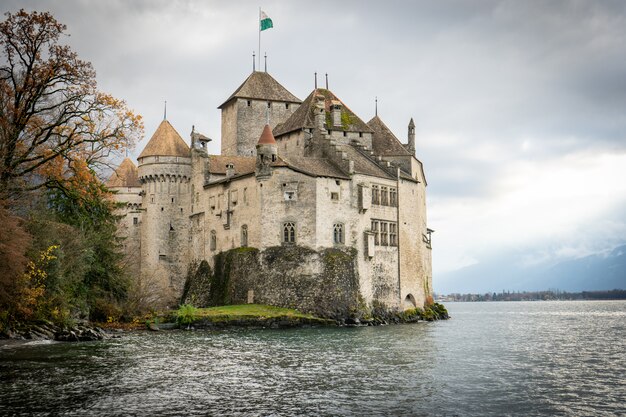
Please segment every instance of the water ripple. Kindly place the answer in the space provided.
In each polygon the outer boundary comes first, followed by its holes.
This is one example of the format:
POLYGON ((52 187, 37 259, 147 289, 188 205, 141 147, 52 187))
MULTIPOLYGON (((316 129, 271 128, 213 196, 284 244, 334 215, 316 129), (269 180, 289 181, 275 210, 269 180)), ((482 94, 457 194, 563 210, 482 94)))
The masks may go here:
POLYGON ((563 302, 509 303, 450 303, 448 307, 453 317, 451 321, 397 326, 339 329, 256 330, 140 333, 102 342, 74 344, 35 344, 0 348, 0 415, 130 416, 135 415, 191 416, 212 415, 356 415, 458 416, 551 415, 625 415, 626 398, 626 336, 624 329, 625 302, 563 302))

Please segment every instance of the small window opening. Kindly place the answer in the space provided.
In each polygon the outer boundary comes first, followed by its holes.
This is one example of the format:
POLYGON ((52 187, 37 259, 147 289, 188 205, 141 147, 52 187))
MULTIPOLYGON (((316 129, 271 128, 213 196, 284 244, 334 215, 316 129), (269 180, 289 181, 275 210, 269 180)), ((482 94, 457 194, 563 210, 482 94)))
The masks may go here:
POLYGON ((331 192, 331 200, 336 201, 340 200, 339 199, 339 193, 337 192, 331 192))
POLYGON ((216 249, 216 234, 215 230, 212 230, 210 233, 210 249, 211 251, 215 251, 216 249))
POLYGON ((289 103, 286 103, 285 106, 286 109, 289 109, 289 103))
POLYGON ((248 246, 248 226, 246 225, 242 225, 241 230, 241 246, 248 246))
POLYGON ((344 231, 343 224, 339 223, 335 223, 333 227, 333 240, 335 244, 340 244, 344 243, 344 231))
POLYGON ((295 223, 291 222, 287 222, 283 224, 283 242, 286 243, 295 243, 295 223))
POLYGON ((251 105, 251 101, 249 100, 247 100, 247 106, 250 107, 251 105))
POLYGON ((164 211, 164 209, 165 208, 161 207, 161 211, 164 211))
POLYGON ((267 108, 271 108, 271 102, 267 102, 267 108))
POLYGON ((345 130, 343 133, 344 138, 345 137, 347 136, 347 132, 345 130))
POLYGON ((363 133, 361 132, 359 132, 359 137, 362 138, 363 137, 363 133))
POLYGON ((138 225, 138 218, 136 217, 133 218, 133 223, 134 225, 138 225))

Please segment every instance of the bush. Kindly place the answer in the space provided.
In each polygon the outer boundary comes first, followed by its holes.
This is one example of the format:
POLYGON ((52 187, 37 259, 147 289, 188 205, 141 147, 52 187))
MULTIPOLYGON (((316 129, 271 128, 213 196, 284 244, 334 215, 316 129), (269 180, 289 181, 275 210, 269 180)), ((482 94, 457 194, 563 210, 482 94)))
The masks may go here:
POLYGON ((192 305, 188 304, 184 304, 179 307, 176 313, 177 321, 180 324, 189 326, 195 319, 198 313, 198 309, 192 305))

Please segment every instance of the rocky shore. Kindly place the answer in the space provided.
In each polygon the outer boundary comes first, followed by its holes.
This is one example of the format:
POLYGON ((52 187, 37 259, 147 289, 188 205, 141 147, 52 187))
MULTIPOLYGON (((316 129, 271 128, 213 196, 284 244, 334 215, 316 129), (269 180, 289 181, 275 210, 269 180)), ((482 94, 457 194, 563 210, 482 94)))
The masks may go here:
POLYGON ((91 341, 102 340, 111 337, 105 330, 86 322, 80 323, 70 326, 60 326, 48 321, 40 321, 36 323, 21 324, 9 329, 5 329, 0 335, 0 339, 27 340, 50 340, 66 342, 91 341))

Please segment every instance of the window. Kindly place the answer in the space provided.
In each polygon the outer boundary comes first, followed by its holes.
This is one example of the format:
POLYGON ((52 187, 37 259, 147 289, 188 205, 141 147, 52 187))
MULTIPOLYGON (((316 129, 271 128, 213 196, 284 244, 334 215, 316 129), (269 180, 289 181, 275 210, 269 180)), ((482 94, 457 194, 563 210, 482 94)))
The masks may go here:
POLYGON ((388 244, 388 223, 386 222, 380 222, 380 227, 381 225, 380 232, 380 241, 382 246, 387 246, 388 244))
POLYGON ((372 204, 379 204, 380 200, 380 193, 379 186, 377 185, 372 185, 372 204))
POLYGON ((216 249, 216 234, 215 230, 212 230, 210 233, 210 249, 211 251, 215 251, 216 249))
POLYGON ((149 202, 154 203, 155 199, 154 193, 153 195, 152 193, 150 197, 151 201, 149 202))
POLYGON ((340 200, 339 199, 339 193, 337 192, 331 192, 331 200, 336 201, 340 200))
POLYGON ((389 242, 390 246, 398 246, 397 228, 397 224, 395 223, 389 223, 389 242))
POLYGON ((295 192, 293 191, 285 191, 284 195, 284 199, 287 201, 290 201, 295 200, 295 192))
POLYGON ((379 245, 379 222, 375 220, 372 220, 371 226, 371 230, 374 235, 374 243, 375 245, 379 245))
POLYGON ((271 102, 267 102, 267 108, 271 108, 271 102))
POLYGON ((289 109, 289 103, 286 103, 285 106, 286 109, 289 109))
POLYGON ((383 187, 380 188, 381 197, 380 195, 380 204, 383 205, 388 205, 388 188, 383 186, 383 187))
POLYGON ((286 243, 295 243, 295 223, 291 222, 287 222, 283 224, 283 242, 286 243))
POLYGON ((247 106, 250 107, 251 105, 251 100, 247 100, 247 106))
POLYGON ((344 242, 344 227, 342 223, 335 223, 333 227, 333 240, 335 244, 343 244, 344 242))
POLYGON ((242 225, 241 228, 241 246, 248 246, 248 229, 247 225, 242 225))
POLYGON ((242 194, 243 202, 243 203, 247 205, 247 188, 244 188, 243 191, 243 196, 242 194))
POLYGON ((391 188, 389 189, 390 205, 396 207, 398 202, 397 197, 397 192, 396 188, 391 188))
POLYGON ((133 225, 138 225, 138 219, 139 218, 135 217, 133 219, 133 225))

